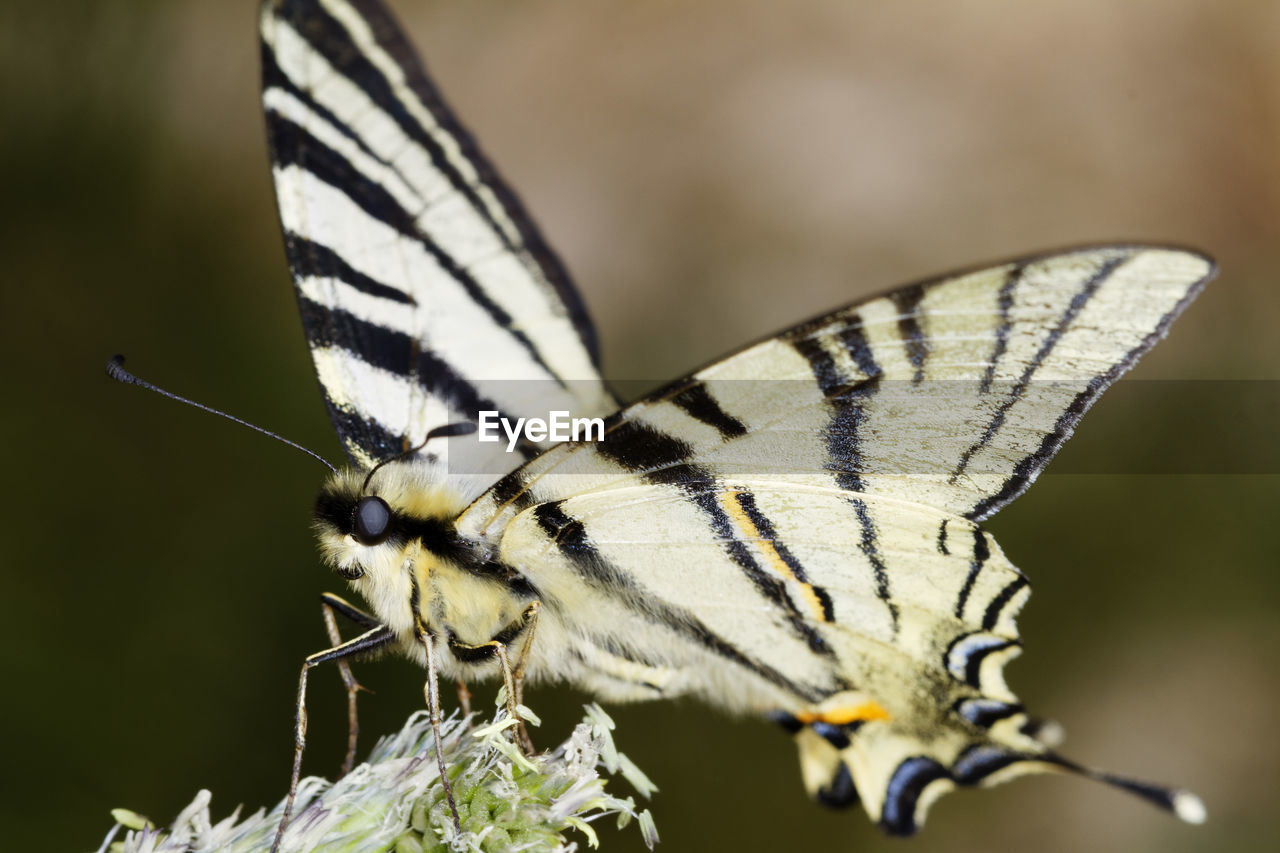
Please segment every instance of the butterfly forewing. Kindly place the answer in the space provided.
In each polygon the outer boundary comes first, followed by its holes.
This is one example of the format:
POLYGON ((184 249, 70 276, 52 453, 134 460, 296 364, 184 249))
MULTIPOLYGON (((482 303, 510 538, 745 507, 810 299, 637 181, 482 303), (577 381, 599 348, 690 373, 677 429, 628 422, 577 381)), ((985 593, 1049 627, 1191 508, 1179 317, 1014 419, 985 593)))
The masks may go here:
POLYGON ((712 364, 624 409, 610 421, 603 443, 558 447, 511 474, 467 513, 467 521, 483 528, 529 504, 564 497, 588 489, 631 484, 637 476, 680 483, 712 476, 749 476, 875 494, 928 505, 966 518, 985 519, 1023 491, 1050 460, 1094 400, 1152 346, 1215 271, 1204 256, 1177 249, 1123 246, 1090 248, 1023 260, 909 287, 814 319, 712 364))
MULTIPOLYGON (((278 202, 290 265, 313 358, 332 418, 352 461, 366 468, 419 442, 433 426, 476 418, 479 411, 492 410, 514 418, 561 410, 595 417, 616 407, 599 378, 594 330, 567 276, 516 200, 435 91, 393 20, 380 4, 358 0, 279 0, 262 6, 263 94, 278 202)), ((498 445, 463 444, 471 458, 450 461, 453 470, 499 474, 537 451, 526 444, 514 457, 498 445)))

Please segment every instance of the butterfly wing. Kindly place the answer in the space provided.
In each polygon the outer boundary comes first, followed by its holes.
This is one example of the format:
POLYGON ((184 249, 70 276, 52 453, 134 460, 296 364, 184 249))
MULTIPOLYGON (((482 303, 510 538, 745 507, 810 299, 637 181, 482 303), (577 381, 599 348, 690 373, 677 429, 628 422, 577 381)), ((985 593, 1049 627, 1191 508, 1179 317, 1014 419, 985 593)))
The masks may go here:
MULTIPOLYGON (((311 352, 333 422, 352 461, 365 468, 420 442, 431 427, 475 417, 483 409, 518 418, 560 408, 583 416, 605 414, 617 407, 598 375, 595 333, 569 278, 516 199, 439 96, 386 8, 372 0, 280 0, 264 3, 261 18, 264 105, 278 202, 289 260, 311 352)), ((473 457, 450 462, 452 470, 503 473, 539 449, 527 446, 514 457, 493 446, 470 443, 464 451, 473 457)))
POLYGON ((609 419, 602 443, 556 447, 503 479, 467 513, 473 524, 488 528, 537 503, 643 479, 679 482, 743 475, 898 498, 978 521, 992 515, 1030 485, 1102 392, 1152 347, 1215 272, 1212 261, 1197 253, 1162 247, 1116 246, 1088 248, 1036 257, 924 282, 826 314, 737 352, 651 394, 609 419))
POLYGON ((734 712, 771 713, 799 736, 807 785, 813 795, 834 804, 847 804, 854 787, 840 794, 842 775, 855 785, 871 817, 895 833, 910 832, 924 817, 911 800, 921 792, 901 777, 922 756, 940 773, 924 781, 980 782, 988 773, 964 773, 960 759, 978 747, 1022 760, 1044 761, 1046 747, 1022 731, 1029 719, 1003 680, 1002 668, 1020 649, 1014 618, 1030 592, 1025 578, 1009 563, 994 540, 974 524, 925 506, 843 491, 759 480, 733 479, 690 485, 649 484, 603 490, 540 505, 517 516, 504 532, 501 560, 526 570, 543 604, 536 652, 563 647, 573 659, 559 662, 595 693, 620 700, 695 695, 734 712), (935 531, 948 525, 948 538, 940 544, 935 531))
POLYGON ((870 815, 891 833, 912 833, 937 795, 955 785, 986 784, 1028 771, 1071 769, 1113 782, 1190 817, 1197 813, 1190 797, 1072 766, 1035 738, 1032 723, 1002 678, 1002 665, 1020 649, 1014 617, 1030 592, 1026 580, 976 524, 1025 490, 1099 394, 1153 345, 1213 272, 1212 262, 1194 253, 1162 248, 1103 247, 1034 258, 917 285, 831 313, 734 354, 630 406, 611 420, 603 443, 557 447, 509 475, 474 503, 458 521, 463 533, 497 542, 502 561, 523 572, 544 599, 547 630, 539 629, 545 668, 622 699, 692 692, 728 708, 772 712, 797 735, 807 787, 819 799, 844 805, 860 797, 870 815))

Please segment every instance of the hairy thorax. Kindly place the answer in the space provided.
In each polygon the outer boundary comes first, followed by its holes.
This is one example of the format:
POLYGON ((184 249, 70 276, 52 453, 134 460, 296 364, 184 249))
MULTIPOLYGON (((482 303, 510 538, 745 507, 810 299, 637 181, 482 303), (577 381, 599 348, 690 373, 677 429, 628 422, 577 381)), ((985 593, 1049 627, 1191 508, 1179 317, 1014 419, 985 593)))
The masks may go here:
POLYGON ((462 497, 427 466, 416 462, 392 462, 378 469, 372 477, 355 469, 337 473, 323 486, 316 503, 315 522, 323 558, 368 602, 377 617, 399 637, 405 653, 425 664, 423 632, 439 643, 441 671, 446 675, 462 675, 493 667, 494 641, 513 643, 523 634, 523 619, 535 595, 519 574, 495 561, 491 545, 459 536, 453 521, 466 505, 462 497))

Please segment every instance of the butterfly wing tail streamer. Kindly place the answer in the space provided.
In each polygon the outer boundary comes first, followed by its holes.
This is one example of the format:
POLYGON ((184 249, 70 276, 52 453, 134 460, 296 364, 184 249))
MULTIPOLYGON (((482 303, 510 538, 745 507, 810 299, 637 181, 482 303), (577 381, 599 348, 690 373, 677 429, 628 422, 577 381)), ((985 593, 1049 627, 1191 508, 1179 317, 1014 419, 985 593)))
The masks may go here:
MULTIPOLYGON (((923 825, 930 806, 946 792, 963 787, 987 787, 1034 773, 1070 773, 1098 781, 1142 798, 1191 823, 1203 822, 1206 810, 1194 794, 1090 768, 1057 754, 1062 729, 1032 717, 1006 682, 1003 670, 1022 650, 1015 618, 1031 595, 1029 581, 1004 555, 996 541, 978 525, 949 518, 952 537, 949 552, 903 565, 898 559, 907 540, 894 527, 919 527, 918 519, 904 519, 912 508, 868 500, 867 514, 877 523, 881 557, 897 612, 889 632, 878 636, 864 617, 830 638, 838 650, 843 688, 801 711, 771 715, 796 736, 804 784, 812 797, 829 807, 849 807, 860 801, 871 818, 889 835, 912 835, 923 825)), ((809 576, 824 587, 835 613, 856 614, 859 601, 816 564, 809 576)))
POLYGON ((940 667, 900 660, 894 667, 863 669, 861 689, 854 697, 838 695, 800 715, 779 714, 774 717, 795 734, 804 784, 810 796, 824 805, 843 809, 861 802, 868 815, 890 836, 911 836, 923 826, 930 807, 944 794, 957 788, 993 786, 1022 776, 1044 773, 1064 773, 1089 778, 1138 797, 1192 824, 1206 820, 1206 808, 1194 793, 1084 766, 1054 751, 1062 730, 1032 718, 1003 681, 1003 667, 1021 651, 1012 620, 1030 588, 1023 586, 1001 606, 1000 628, 964 632, 947 645, 940 667), (875 701, 875 713, 848 714, 850 707, 866 708, 866 696, 887 697, 883 708, 875 701), (904 680, 900 673, 912 671, 916 675, 904 680))
POLYGON ((1037 744, 1011 743, 1008 737, 993 735, 984 740, 972 741, 949 761, 944 754, 918 749, 906 756, 899 747, 901 734, 885 728, 877 734, 841 738, 820 726, 805 726, 795 734, 807 791, 815 800, 832 808, 848 808, 861 801, 869 816, 889 835, 912 836, 924 825, 929 809, 943 794, 961 787, 990 787, 1023 776, 1044 773, 1066 773, 1097 781, 1140 798, 1192 824, 1204 823, 1208 813, 1201 799, 1190 791, 1147 782, 1081 765, 1037 744), (900 756, 895 763, 884 759, 890 754, 900 756))

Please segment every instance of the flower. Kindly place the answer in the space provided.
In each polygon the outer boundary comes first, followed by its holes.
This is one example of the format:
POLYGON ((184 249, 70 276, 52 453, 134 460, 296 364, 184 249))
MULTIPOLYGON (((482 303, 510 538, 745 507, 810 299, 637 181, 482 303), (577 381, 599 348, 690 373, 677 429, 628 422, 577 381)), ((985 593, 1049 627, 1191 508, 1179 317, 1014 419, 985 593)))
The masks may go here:
MULTIPOLYGON (((599 844, 590 822, 615 814, 620 828, 635 819, 650 849, 659 839, 648 809, 637 811, 632 797, 620 798, 606 792, 607 774, 621 774, 645 798, 657 790, 631 760, 617 750, 612 737, 614 722, 594 703, 566 741, 550 752, 526 757, 510 739, 517 720, 500 709, 491 723, 473 728, 471 717, 452 716, 440 726, 444 758, 457 806, 461 832, 457 831, 439 776, 428 712, 415 712, 400 731, 378 741, 367 761, 335 783, 312 776, 300 782, 294 816, 284 835, 280 853, 320 850, 349 853, 393 850, 397 853, 512 851, 569 853, 578 847, 565 836, 572 829, 582 834, 593 848, 599 844)), ((210 814, 211 792, 202 789, 168 828, 160 829, 131 811, 113 810, 117 822, 98 853, 185 853, 269 851, 284 805, 240 819, 240 808, 215 825, 210 814), (122 828, 127 830, 123 840, 114 840, 122 828)), ((537 725, 539 720, 527 707, 516 707, 526 724, 537 725)))

